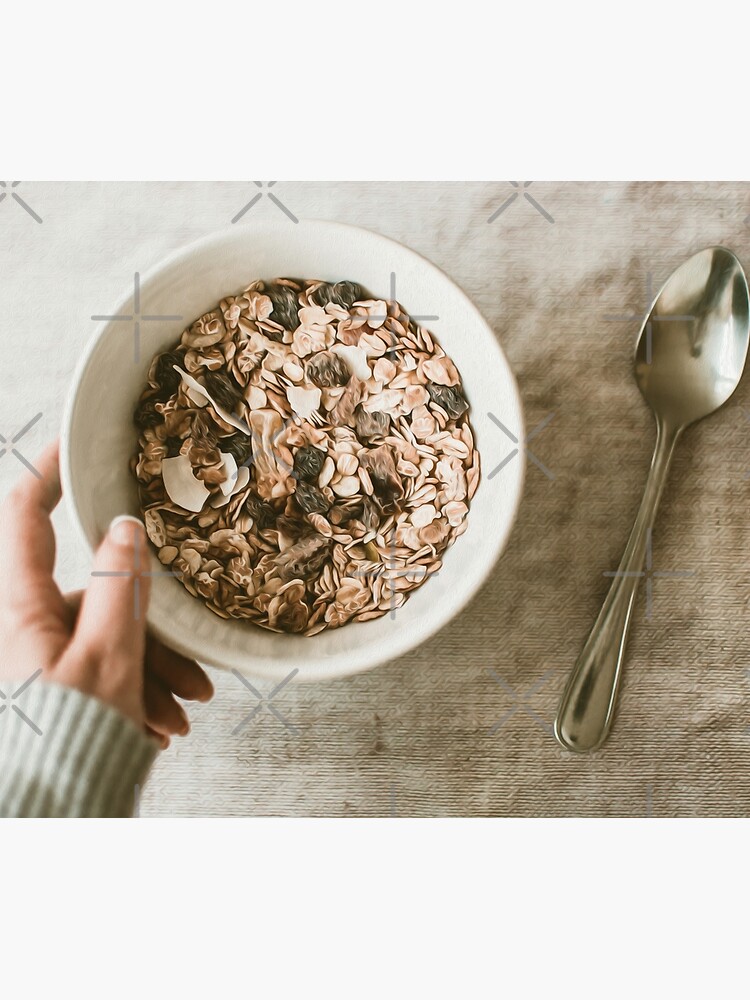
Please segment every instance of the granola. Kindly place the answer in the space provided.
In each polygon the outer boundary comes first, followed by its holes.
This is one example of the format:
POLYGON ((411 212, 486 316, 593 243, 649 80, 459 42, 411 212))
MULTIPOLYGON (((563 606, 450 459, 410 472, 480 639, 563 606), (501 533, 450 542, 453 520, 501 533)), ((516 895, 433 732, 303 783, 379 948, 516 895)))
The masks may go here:
POLYGON ((134 418, 140 436, 132 464, 147 532, 161 562, 169 566, 188 590, 220 617, 244 619, 274 631, 313 635, 325 629, 376 618, 403 605, 409 594, 440 568, 445 550, 465 530, 469 502, 477 489, 480 467, 459 372, 429 332, 413 321, 398 302, 370 299, 355 281, 328 282, 282 278, 270 282, 256 281, 195 321, 172 349, 154 358, 134 418))

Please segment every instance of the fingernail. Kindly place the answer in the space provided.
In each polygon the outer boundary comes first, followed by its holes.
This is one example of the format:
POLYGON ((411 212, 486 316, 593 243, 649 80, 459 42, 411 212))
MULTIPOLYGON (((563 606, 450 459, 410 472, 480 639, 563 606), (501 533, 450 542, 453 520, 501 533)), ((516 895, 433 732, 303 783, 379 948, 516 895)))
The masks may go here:
POLYGON ((189 720, 184 710, 180 706, 183 723, 179 731, 179 736, 187 736, 190 731, 190 725, 189 720))
POLYGON ((130 515, 120 515, 113 520, 110 525, 108 530, 108 534, 112 540, 121 545, 133 545, 143 541, 145 537, 145 527, 142 521, 130 515))

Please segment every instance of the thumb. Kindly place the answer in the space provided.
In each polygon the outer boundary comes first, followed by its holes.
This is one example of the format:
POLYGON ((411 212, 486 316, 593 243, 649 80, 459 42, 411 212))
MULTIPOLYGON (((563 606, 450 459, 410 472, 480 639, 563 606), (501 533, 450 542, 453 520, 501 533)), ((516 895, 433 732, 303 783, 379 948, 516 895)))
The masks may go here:
POLYGON ((95 556, 90 585, 85 593, 68 653, 66 668, 71 669, 73 662, 79 662, 87 673, 90 692, 141 722, 143 718, 143 679, 146 637, 146 612, 150 593, 149 550, 143 523, 133 517, 121 516, 113 521, 95 556))

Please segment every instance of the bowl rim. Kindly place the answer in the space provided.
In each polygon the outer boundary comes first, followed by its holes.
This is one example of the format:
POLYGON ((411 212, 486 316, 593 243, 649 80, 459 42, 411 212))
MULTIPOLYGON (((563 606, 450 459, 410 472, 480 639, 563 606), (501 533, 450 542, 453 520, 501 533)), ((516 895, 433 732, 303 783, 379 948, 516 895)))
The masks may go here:
MULTIPOLYGON (((296 679, 305 683, 352 676, 397 659, 421 645, 448 625, 473 599, 486 582, 504 551, 516 520, 525 484, 526 462, 518 462, 513 488, 504 506, 506 514, 502 528, 495 534, 491 558, 484 561, 480 571, 476 571, 470 584, 451 607, 450 614, 425 626, 405 630, 390 642, 384 652, 375 644, 363 647, 369 654, 356 656, 344 665, 341 657, 325 656, 326 664, 321 666, 319 656, 314 674, 298 673, 296 679)), ((518 440, 524 441, 525 427, 523 405, 515 374, 492 327, 478 307, 458 283, 430 259, 400 241, 358 225, 310 217, 299 217, 299 224, 312 226, 326 230, 359 233, 386 247, 395 246, 420 260, 421 264, 438 279, 451 285, 465 307, 483 327, 507 376, 505 391, 512 394, 512 404, 518 415, 518 440)), ((80 516, 75 500, 70 439, 80 388, 98 345, 112 320, 102 319, 87 341, 72 374, 63 409, 60 440, 60 472, 65 507, 78 535, 91 556, 95 550, 80 516)), ((235 670, 250 677, 278 680, 289 675, 289 670, 278 671, 271 663, 264 669, 256 659, 250 669, 219 655, 196 648, 202 641, 189 644, 151 620, 147 611, 148 626, 153 635, 178 653, 224 670, 235 670)), ((224 244, 229 237, 239 239, 250 227, 228 231, 223 229, 208 233, 164 255, 151 268, 139 274, 142 289, 163 272, 191 258, 197 251, 224 244)), ((279 233, 279 222, 262 221, 252 224, 253 235, 262 235, 263 231, 279 233)), ((132 289, 120 296, 108 316, 120 314, 132 299, 132 289)))

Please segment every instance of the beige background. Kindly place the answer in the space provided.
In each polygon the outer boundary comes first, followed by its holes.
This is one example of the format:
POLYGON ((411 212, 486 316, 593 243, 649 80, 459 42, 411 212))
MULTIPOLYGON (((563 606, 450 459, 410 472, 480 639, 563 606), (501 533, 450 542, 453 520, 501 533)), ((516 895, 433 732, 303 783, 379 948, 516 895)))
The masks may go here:
MULTIPOLYGON (((529 446, 546 471, 529 461, 524 501, 507 552, 468 611, 420 649, 371 673, 314 687, 290 683, 272 701, 290 729, 264 708, 235 734, 258 700, 231 675, 215 674, 216 699, 194 711, 192 734, 159 759, 142 797, 141 815, 400 815, 644 816, 747 815, 750 810, 750 667, 748 663, 750 388, 747 381, 723 411, 687 433, 679 449, 653 538, 652 602, 639 597, 616 726, 604 749, 579 759, 565 752, 552 740, 550 726, 562 687, 607 589, 603 571, 615 569, 639 501, 653 442, 652 420, 630 376, 630 355, 651 282, 657 287, 689 253, 707 244, 724 242, 750 267, 750 186, 734 184, 533 184, 315 184, 281 182, 270 191, 296 216, 335 219, 377 230, 427 255, 460 283, 491 321, 518 376, 530 432, 547 420, 529 446)), ((248 184, 22 184, 12 189, 43 222, 39 222, 9 193, 0 204, 0 315, 3 325, 3 373, 0 394, 0 433, 9 438, 40 410, 44 416, 16 445, 30 459, 57 431, 68 381, 80 350, 94 328, 90 315, 109 312, 137 270, 146 271, 170 250, 226 225, 260 189, 248 184)), ((87 566, 61 510, 56 517, 60 542, 59 576, 66 588, 86 584, 87 566)), ((286 216, 264 193, 237 225, 286 216)), ((27 471, 8 453, 0 461, 0 494, 27 471)))

